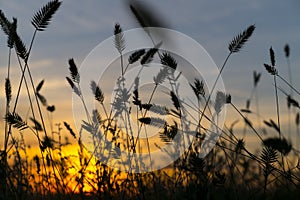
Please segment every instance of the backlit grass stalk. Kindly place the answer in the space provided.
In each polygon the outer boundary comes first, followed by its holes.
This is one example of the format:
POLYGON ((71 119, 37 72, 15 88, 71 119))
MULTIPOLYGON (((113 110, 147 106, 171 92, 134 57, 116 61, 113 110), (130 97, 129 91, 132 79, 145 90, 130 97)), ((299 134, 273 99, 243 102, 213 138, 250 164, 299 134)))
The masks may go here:
MULTIPOLYGON (((13 33, 12 33, 17 40, 15 40, 15 48, 17 55, 19 55, 24 61, 25 65, 22 71, 21 79, 20 82, 14 107, 14 112, 15 112, 19 97, 23 80, 25 76, 25 70, 27 69, 34 94, 35 94, 35 88, 32 75, 30 70, 28 66, 28 61, 33 45, 36 35, 38 31, 43 31, 46 29, 50 22, 52 17, 58 9, 62 3, 57 0, 55 0, 50 2, 43 7, 34 16, 32 20, 32 23, 35 28, 30 44, 28 51, 27 51, 25 46, 21 40, 14 31, 13 33)), ((47 135, 46 128, 38 99, 39 98, 35 95, 36 102, 37 104, 38 110, 44 130, 45 135, 47 135)))
MULTIPOLYGON (((235 37, 233 39, 229 44, 228 47, 229 53, 226 58, 222 65, 214 82, 210 90, 209 94, 207 98, 201 115, 199 120, 199 124, 201 124, 202 119, 206 110, 209 105, 210 101, 216 86, 220 78, 228 60, 232 54, 239 52, 244 45, 246 43, 253 33, 255 29, 255 25, 251 25, 241 33, 235 37)), ((190 149, 189 149, 187 155, 186 153, 186 157, 187 157, 190 151, 190 149)), ((179 180, 178 178, 176 182, 179 180)))
POLYGON ((253 33, 255 29, 255 27, 256 26, 252 25, 245 30, 234 38, 228 45, 229 53, 224 62, 218 73, 218 74, 210 91, 208 96, 199 121, 199 125, 201 123, 203 116, 208 106, 211 99, 211 97, 218 82, 219 78, 220 78, 223 71, 230 56, 234 53, 235 53, 239 52, 245 43, 246 43, 253 33))
MULTIPOLYGON (((9 55, 8 74, 7 80, 9 81, 10 64, 10 60, 11 48, 15 47, 15 50, 17 54, 22 73, 20 82, 13 110, 13 114, 15 113, 20 93, 23 80, 25 77, 25 71, 27 67, 27 69, 33 90, 35 94, 35 90, 32 77, 28 65, 28 60, 35 37, 37 31, 42 31, 46 28, 50 21, 52 16, 60 6, 60 2, 56 1, 50 2, 37 13, 33 18, 32 24, 36 27, 31 41, 29 50, 27 51, 25 46, 16 32, 17 26, 17 20, 14 18, 12 23, 9 22, 1 11, 1 20, 0 18, 2 28, 8 36, 9 55), (20 62, 19 57, 23 59, 25 64, 24 69, 20 62)), ((11 132, 11 123, 7 129, 7 123, 5 126, 5 137, 4 141, 5 151, 6 153, 7 146, 11 132)), ((36 99, 39 112, 41 118, 45 133, 47 136, 46 129, 41 111, 37 97, 35 95, 36 99)), ((34 119, 35 119, 32 103, 28 89, 27 83, 25 82, 30 104, 34 119)), ((6 116, 9 111, 7 102, 6 109, 6 116)))
MULTIPOLYGON (((253 33, 255 29, 255 27, 256 26, 252 25, 245 30, 237 36, 230 42, 228 47, 229 51, 230 51, 223 64, 219 71, 218 75, 216 78, 208 96, 207 100, 202 113, 205 113, 205 111, 208 105, 215 88, 218 81, 221 76, 222 73, 230 56, 234 53, 235 53, 239 52, 245 43, 246 43, 253 33)), ((201 116, 200 120, 201 122, 201 118, 202 118, 201 116)))
MULTIPOLYGON (((288 73, 289 80, 289 84, 293 86, 292 76, 292 72, 291 69, 289 55, 290 57, 290 48, 288 44, 287 43, 284 47, 284 50, 287 63, 288 73)), ((289 105, 288 107, 288 127, 289 139, 291 139, 291 111, 289 105)), ((290 89, 290 95, 292 99, 293 96, 293 91, 294 90, 290 89)))
POLYGON ((270 59, 271 61, 271 65, 265 64, 264 65, 264 66, 269 73, 273 76, 274 85, 275 93, 276 106, 277 118, 277 124, 279 129, 278 134, 279 132, 279 137, 283 136, 281 134, 280 118, 279 101, 278 96, 277 85, 276 76, 278 73, 277 69, 275 67, 275 55, 273 50, 272 47, 269 50, 270 59))

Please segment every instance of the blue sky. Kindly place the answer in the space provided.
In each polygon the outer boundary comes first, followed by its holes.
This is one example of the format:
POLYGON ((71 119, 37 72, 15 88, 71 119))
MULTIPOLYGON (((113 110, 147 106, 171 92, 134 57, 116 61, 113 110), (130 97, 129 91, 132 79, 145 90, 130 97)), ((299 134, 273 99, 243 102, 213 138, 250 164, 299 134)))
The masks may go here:
MULTIPOLYGON (((268 51, 271 45, 275 51, 278 71, 287 78, 287 68, 283 50, 284 45, 288 43, 291 48, 291 64, 295 86, 300 89, 300 82, 298 78, 300 71, 300 3, 296 0, 281 1, 277 0, 269 0, 263 1, 259 0, 243 1, 227 0, 222 1, 212 0, 208 1, 160 0, 145 0, 144 2, 151 4, 155 13, 159 13, 169 25, 173 29, 189 36, 201 44, 207 51, 218 66, 222 64, 228 53, 227 47, 230 40, 237 34, 251 24, 255 24, 257 28, 253 36, 240 53, 233 55, 229 61, 222 77, 228 93, 232 94, 233 100, 239 107, 243 107, 252 87, 252 70, 262 72, 262 80, 258 87, 261 104, 264 109, 264 115, 267 119, 275 115, 274 104, 272 79, 265 71, 262 64, 270 62, 268 51)), ((120 23, 124 30, 139 27, 125 3, 120 0, 88 0, 84 1, 74 0, 64 0, 62 6, 54 17, 52 22, 47 30, 38 34, 30 60, 36 83, 44 78, 46 82, 43 89, 49 101, 57 105, 58 109, 65 113, 71 111, 71 92, 64 79, 68 74, 68 59, 73 57, 79 65, 93 48, 113 34, 113 27, 116 22, 120 23)), ((32 16, 40 7, 48 2, 47 0, 36 1, 32 0, 12 0, 0 2, 0 8, 9 18, 18 17, 18 30, 25 43, 29 44, 34 29, 30 22, 32 16)), ((0 90, 4 92, 4 82, 7 57, 6 39, 3 33, 0 33, 0 66, 1 82, 0 90)), ((283 108, 286 104, 285 99, 281 97, 283 108)), ((5 100, 1 94, 1 102, 5 100)))

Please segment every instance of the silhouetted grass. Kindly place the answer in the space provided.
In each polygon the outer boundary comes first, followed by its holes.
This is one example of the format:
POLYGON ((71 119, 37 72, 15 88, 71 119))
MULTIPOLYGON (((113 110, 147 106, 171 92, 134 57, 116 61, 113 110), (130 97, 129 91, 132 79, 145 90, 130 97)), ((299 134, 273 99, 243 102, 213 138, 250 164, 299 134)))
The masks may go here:
MULTIPOLYGON (((228 46, 229 53, 222 66, 211 90, 208 92, 204 81, 199 77, 189 84, 198 102, 194 105, 181 97, 179 80, 181 73, 176 71, 178 64, 173 54, 160 49, 161 41, 154 41, 149 30, 145 29, 153 44, 153 48, 136 50, 129 55, 123 53, 126 48, 126 36, 118 23, 114 27, 114 45, 120 56, 120 75, 116 82, 115 96, 108 111, 105 105, 107 100, 101 86, 91 80, 90 88, 95 100, 100 106, 94 110, 88 110, 81 87, 80 75, 74 58, 68 60, 70 77, 66 77, 67 82, 81 102, 86 115, 82 122, 81 129, 77 131, 67 122, 55 123, 52 119, 56 107, 48 103, 42 92, 44 80, 36 84, 31 75, 29 57, 37 33, 46 30, 53 16, 60 7, 61 2, 53 0, 41 8, 32 18, 32 25, 36 29, 28 49, 17 32, 17 19, 8 20, 0 9, 0 24, 7 37, 7 46, 9 51, 7 73, 5 80, 6 110, 4 115, 5 125, 3 132, 4 143, 0 153, 0 199, 176 199, 296 199, 300 198, 299 150, 288 139, 280 125, 280 113, 278 99, 281 91, 287 97, 288 109, 292 106, 296 110, 289 110, 289 116, 295 116, 295 123, 291 123, 291 117, 289 117, 289 134, 293 125, 299 136, 299 104, 295 98, 300 94, 294 85, 289 71, 289 82, 282 77, 275 66, 275 55, 273 49, 269 49, 271 64, 262 65, 274 78, 275 98, 274 107, 277 111, 277 124, 271 119, 260 119, 258 95, 256 95, 256 113, 251 108, 251 101, 257 89, 261 74, 255 71, 253 75, 254 85, 246 104, 246 108, 241 109, 236 106, 234 97, 221 91, 214 91, 229 58, 240 51, 246 44, 255 30, 255 26, 251 25, 232 39, 228 46), (145 145, 141 144, 140 133, 153 127, 160 127, 160 143, 155 144, 158 149, 163 145, 174 142, 176 136, 185 133, 184 127, 188 127, 186 133, 194 131, 196 134, 186 152, 164 169, 152 171, 150 143, 147 136, 145 145), (245 127, 250 129, 261 147, 253 152, 246 147, 247 141, 234 128, 235 122, 229 127, 220 128, 217 119, 219 114, 225 106, 230 106, 239 116, 238 120, 244 121, 245 127), (157 60, 163 65, 160 70, 153 78, 153 88, 148 98, 141 96, 139 84, 143 67, 157 60), (16 51, 16 57, 20 66, 20 78, 16 96, 12 96, 12 87, 10 77, 11 50, 16 51), (204 158, 199 157, 202 142, 211 132, 222 133, 213 150, 204 158), (101 161, 112 159, 121 160, 120 151, 126 152, 129 159, 128 173, 122 172, 107 165, 101 161), (31 111, 29 119, 22 117, 17 107, 19 96, 25 85, 31 111), (171 105, 163 105, 154 98, 159 88, 163 83, 170 84, 171 91, 168 93, 171 105), (129 66, 140 61, 141 68, 131 85, 125 81, 125 75, 129 66), (34 135, 38 144, 37 150, 32 156, 28 153, 35 147, 27 147, 25 133, 34 135), (95 148, 92 155, 81 140, 83 132, 91 137, 95 148), (149 153, 150 165, 138 164, 138 158, 131 155, 142 152, 149 153), (278 133, 276 137, 264 133, 262 124, 278 133), (78 144, 71 144, 68 138, 61 138, 68 133, 78 144), (282 82, 287 85, 291 91, 286 92, 280 86, 282 82), (71 147, 76 149, 77 153, 67 153, 67 149, 71 147), (134 113, 137 127, 133 127, 132 113, 134 113), (204 121, 209 121, 214 128, 210 130, 204 121), (136 169, 150 172, 134 173, 136 169), (197 116, 192 116, 191 111, 197 112, 197 116), (173 120, 165 120, 166 115, 173 120), (47 119, 41 110, 46 111, 47 119), (277 77, 283 81, 277 83, 277 77), (253 124, 253 119, 259 123, 253 124), (155 113, 154 117, 148 114, 155 113), (137 133, 135 138, 133 133, 137 133)), ((145 28, 154 23, 160 27, 159 20, 151 16, 151 12, 139 4, 130 4, 130 8, 141 26, 145 28)), ((288 45, 283 47, 290 72, 290 49, 288 45)), ((171 157, 172 152, 168 152, 171 157)))

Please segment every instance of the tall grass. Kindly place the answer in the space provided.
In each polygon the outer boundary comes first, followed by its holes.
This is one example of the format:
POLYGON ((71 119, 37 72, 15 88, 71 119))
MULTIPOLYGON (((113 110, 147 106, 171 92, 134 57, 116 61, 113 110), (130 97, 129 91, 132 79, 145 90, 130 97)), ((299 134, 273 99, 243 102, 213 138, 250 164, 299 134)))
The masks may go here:
MULTIPOLYGON (((282 93, 288 100, 288 105, 296 110, 300 108, 296 98, 300 94, 293 84, 290 71, 288 81, 281 76, 275 65, 275 55, 273 49, 269 49, 271 64, 263 64, 266 70, 274 79, 274 108, 277 112, 277 123, 272 119, 261 119, 257 94, 256 97, 256 112, 251 109, 250 104, 259 82, 261 73, 254 72, 254 86, 246 105, 246 109, 239 108, 235 103, 235 98, 221 91, 214 91, 229 58, 238 53, 246 44, 255 30, 255 26, 251 25, 232 39, 228 46, 228 55, 221 67, 211 90, 207 90, 204 80, 200 77, 189 83, 190 87, 198 101, 195 105, 182 98, 179 81, 182 75, 177 69, 179 64, 173 54, 160 49, 161 41, 154 41, 150 31, 146 27, 152 25, 161 26, 160 22, 141 4, 130 4, 132 12, 153 42, 153 47, 148 49, 139 49, 128 54, 124 53, 126 46, 126 36, 119 23, 114 26, 114 45, 119 55, 120 74, 115 83, 114 99, 110 103, 99 84, 93 80, 90 84, 91 92, 99 106, 93 110, 89 110, 82 90, 79 70, 74 59, 68 60, 70 74, 66 79, 77 98, 81 101, 85 114, 80 130, 76 130, 67 122, 56 122, 52 115, 57 112, 54 105, 49 104, 42 91, 45 80, 36 83, 31 73, 29 60, 37 33, 45 31, 62 2, 53 0, 41 8, 32 18, 32 24, 35 29, 28 50, 17 31, 17 19, 9 20, 0 10, 0 24, 4 33, 7 37, 8 56, 7 73, 5 80, 6 109, 4 114, 5 124, 2 135, 4 144, 0 148, 0 199, 150 199, 242 199, 268 199, 283 198, 296 199, 300 197, 299 150, 287 138, 287 134, 283 131, 280 122, 279 99, 282 93), (155 158, 151 157, 151 141, 147 137, 144 143, 140 137, 142 133, 148 134, 152 127, 159 128, 160 141, 156 145, 157 150, 175 141, 175 137, 180 136, 184 139, 184 134, 194 131, 196 134, 187 150, 171 164, 163 169, 153 170, 152 164, 155 158), (253 152, 247 148, 247 141, 234 127, 235 123, 220 129, 217 118, 219 114, 225 106, 232 108, 244 123, 245 129, 249 128, 262 147, 253 152), (147 97, 141 96, 140 81, 144 68, 155 62, 161 63, 161 68, 153 78, 152 89, 147 97), (203 141, 211 132, 222 133, 213 150, 204 158, 199 157, 203 141), (13 49, 20 68, 20 77, 18 87, 12 87, 10 74, 13 49), (26 90, 31 114, 28 119, 23 117, 18 106, 21 90, 26 90), (155 98, 162 84, 168 84, 171 88, 167 95, 172 105, 164 105, 155 98), (34 135, 38 144, 37 150, 33 155, 29 155, 33 147, 27 147, 26 134, 34 135), (131 66, 138 63, 141 67, 134 80, 126 80, 126 74, 131 66), (126 173, 112 167, 111 161, 122 162, 124 158, 129 165, 124 167, 126 173), (82 135, 86 134, 91 138, 94 147, 93 151, 86 147, 82 135), (149 163, 140 163, 137 154, 142 152, 148 153, 149 163), (263 133, 262 125, 278 132, 278 137, 263 133), (71 144, 68 138, 62 139, 68 135, 78 144, 71 144), (67 153, 67 148, 77 149, 77 153, 67 153), (282 89, 281 84, 286 85, 291 90, 287 92, 282 89), (211 123, 215 129, 208 129, 206 122, 211 123), (12 88, 17 88, 16 96, 12 96, 12 88), (106 103, 112 104, 108 110, 106 103), (167 116, 172 120, 164 120, 167 116), (251 123, 254 119, 259 123, 251 123), (144 171, 144 173, 134 173, 138 171, 144 171), (196 116, 191 115, 196 112, 196 116)), ((289 133, 293 125, 299 135, 299 112, 292 112, 288 115, 295 115, 295 123, 290 123, 289 133)), ((286 58, 289 58, 289 45, 284 48, 286 58)), ((167 152, 172 157, 174 152, 167 152)))

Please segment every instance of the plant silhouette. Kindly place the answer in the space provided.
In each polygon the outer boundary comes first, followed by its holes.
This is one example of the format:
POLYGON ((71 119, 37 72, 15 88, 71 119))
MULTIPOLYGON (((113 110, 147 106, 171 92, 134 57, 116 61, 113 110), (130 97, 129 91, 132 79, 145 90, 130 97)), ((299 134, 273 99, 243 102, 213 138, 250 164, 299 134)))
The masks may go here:
MULTIPOLYGON (((153 37, 156 33, 148 27, 169 27, 151 8, 138 1, 126 1, 126 5, 152 42, 152 47, 135 50, 126 54, 126 35, 121 25, 117 23, 112 27, 114 40, 112 44, 118 54, 119 75, 116 80, 111 103, 101 84, 94 80, 90 82, 90 93, 98 106, 94 109, 89 110, 82 88, 82 77, 75 59, 68 59, 69 74, 66 78, 66 82, 80 101, 85 113, 80 127, 77 131, 69 121, 55 122, 56 107, 47 101, 47 91, 43 90, 46 80, 36 82, 32 75, 30 58, 36 37, 47 29, 62 4, 59 0, 51 0, 33 15, 31 22, 35 32, 27 48, 18 32, 18 25, 16 17, 10 21, 0 9, 0 25, 7 38, 8 58, 7 73, 5 79, 5 112, 3 116, 5 125, 2 132, 3 142, 0 151, 0 199, 168 199, 238 199, 242 198, 255 199, 272 199, 281 198, 298 199, 300 194, 299 151, 297 144, 290 141, 291 128, 295 127, 299 138, 299 126, 300 122, 298 97, 299 93, 293 82, 290 64, 291 50, 289 45, 285 45, 283 49, 289 71, 288 81, 283 77, 277 67, 273 47, 269 48, 270 64, 265 63, 261 65, 273 79, 274 89, 274 102, 266 102, 273 105, 277 119, 262 119, 259 108, 260 104, 257 93, 264 73, 253 71, 253 88, 246 99, 246 108, 239 108, 235 103, 235 97, 222 91, 216 91, 216 86, 225 68, 231 70, 227 64, 230 59, 248 45, 250 39, 256 29, 256 25, 250 25, 234 37, 228 44, 228 55, 221 66, 210 90, 201 76, 189 81, 188 85, 198 103, 194 104, 182 97, 180 81, 183 75, 178 69, 181 64, 174 53, 161 49, 167 36, 153 37), (185 151, 173 163, 162 169, 156 170, 152 166, 156 161, 152 154, 152 147, 161 151, 166 145, 177 144, 188 136, 195 133, 185 151), (153 63, 160 63, 160 68, 152 78, 151 90, 147 89, 147 96, 141 86, 142 72, 147 68, 151 67, 153 63), (230 108, 230 112, 237 114, 237 119, 229 126, 219 127, 218 118, 224 107, 230 108), (203 141, 208 137, 212 137, 217 133, 221 133, 218 141, 206 157, 200 157, 203 141), (282 96, 287 99, 289 130, 284 129, 281 109, 278 99, 282 96), (14 56, 18 62, 20 75, 15 86, 12 81, 10 61, 14 56), (248 148, 248 141, 244 137, 248 128, 260 145, 255 152, 248 148), (18 106, 22 90, 28 99, 29 116, 25 115, 18 106), (169 85, 171 89, 163 94, 167 97, 168 103, 157 100, 161 87, 165 84, 169 85), (38 145, 33 155, 29 155, 33 147, 28 147, 27 134, 33 135, 38 145), (139 65, 139 72, 131 81, 126 76, 134 64, 139 65), (154 143, 149 135, 152 129, 160 130, 154 143), (84 140, 84 135, 88 135, 93 146, 92 152, 84 140), (147 154, 148 162, 143 163, 139 157, 141 153, 147 154), (241 120, 243 124, 244 130, 234 128, 241 120), (124 172, 113 166, 121 166, 124 172), (75 152, 68 153, 71 147, 75 152), (157 42, 154 38, 161 38, 157 42), (254 98, 256 102, 252 105, 254 98)), ((174 158, 179 149, 166 152, 170 158, 174 158)))

